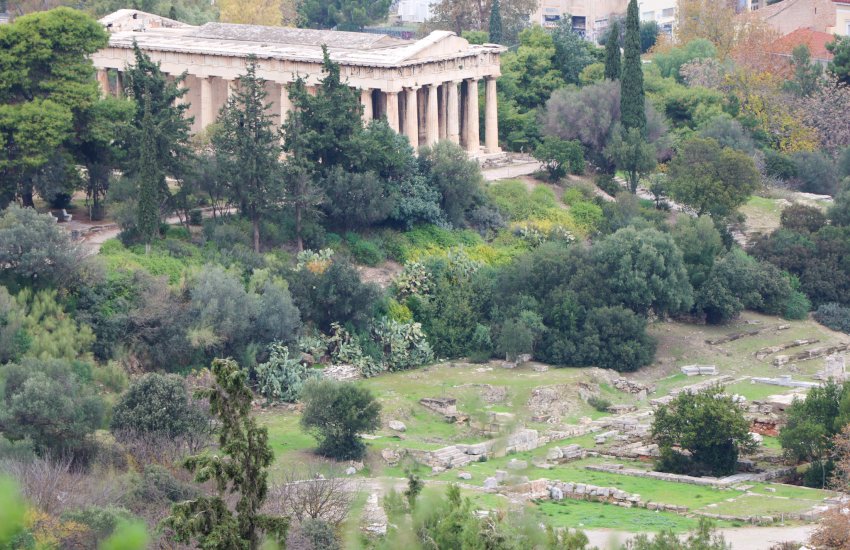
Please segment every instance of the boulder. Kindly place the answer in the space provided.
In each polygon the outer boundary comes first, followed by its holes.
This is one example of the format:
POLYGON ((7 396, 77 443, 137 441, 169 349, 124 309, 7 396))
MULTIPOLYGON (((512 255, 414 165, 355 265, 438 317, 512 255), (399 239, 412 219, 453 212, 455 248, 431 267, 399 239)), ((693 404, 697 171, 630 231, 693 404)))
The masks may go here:
POLYGON ((485 490, 494 490, 498 488, 499 482, 496 477, 489 477, 484 480, 483 486, 485 490))
POLYGON ((357 471, 352 465, 345 470, 345 474, 350 476, 356 474, 357 471))
POLYGON ((401 461, 401 456, 398 451, 390 448, 384 448, 381 452, 382 457, 387 464, 392 466, 397 464, 401 461))
POLYGON ((501 470, 497 470, 495 473, 495 478, 498 482, 502 482, 506 480, 508 477, 508 473, 505 471, 501 470))
POLYGON ((550 489, 550 498, 555 501, 559 501, 564 499, 564 494, 562 489, 556 486, 555 486, 550 489))
POLYGON ((467 480, 471 480, 473 476, 472 475, 471 473, 467 472, 461 472, 457 475, 458 479, 467 480))
POLYGON ((524 470, 528 468, 528 461, 522 460, 512 459, 507 465, 507 469, 516 471, 520 470, 524 470))
POLYGON ((406 430, 406 426, 403 422, 395 420, 388 421, 388 425, 390 429, 398 432, 405 432, 406 430))

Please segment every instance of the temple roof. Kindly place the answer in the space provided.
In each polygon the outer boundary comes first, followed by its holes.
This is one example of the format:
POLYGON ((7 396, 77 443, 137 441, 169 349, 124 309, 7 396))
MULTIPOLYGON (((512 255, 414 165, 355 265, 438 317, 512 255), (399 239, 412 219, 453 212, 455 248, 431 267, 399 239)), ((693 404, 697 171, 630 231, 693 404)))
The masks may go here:
POLYGON ((220 23, 209 23, 196 27, 137 10, 120 10, 100 20, 110 31, 110 47, 131 48, 135 40, 143 50, 151 50, 242 57, 254 55, 261 59, 283 59, 315 63, 322 61, 322 45, 327 45, 331 59, 338 63, 349 65, 380 66, 400 66, 476 54, 486 51, 502 52, 505 48, 495 44, 473 45, 449 31, 435 31, 426 37, 416 41, 404 40, 378 34, 220 23))

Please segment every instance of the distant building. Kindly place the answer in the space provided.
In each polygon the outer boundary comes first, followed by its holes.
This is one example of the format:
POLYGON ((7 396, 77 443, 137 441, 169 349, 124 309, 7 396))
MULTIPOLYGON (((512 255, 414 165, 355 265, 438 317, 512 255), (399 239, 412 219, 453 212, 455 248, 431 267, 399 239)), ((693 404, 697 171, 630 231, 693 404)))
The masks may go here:
POLYGON ((762 19, 784 36, 800 29, 810 29, 817 32, 844 35, 850 35, 850 0, 783 0, 768 6, 765 0, 751 0, 750 11, 762 19))
POLYGON ((532 23, 541 25, 548 28, 556 27, 564 17, 569 17, 572 29, 589 40, 596 41, 604 34, 614 16, 623 16, 627 10, 628 0, 541 0, 537 10, 532 16, 532 23))
POLYGON ((399 0, 398 4, 397 19, 398 23, 421 23, 431 18, 432 14, 431 6, 437 0, 399 0))
POLYGON ((678 7, 678 0, 638 0, 640 21, 656 21, 661 32, 672 36, 677 19, 678 7))
MULTIPOLYGON (((792 55, 794 49, 801 45, 807 46, 812 57, 812 61, 825 66, 833 59, 833 54, 826 49, 826 45, 834 40, 835 35, 810 29, 797 29, 797 30, 775 41, 767 48, 771 53, 786 62, 790 62, 792 55)), ((780 66, 785 68, 786 76, 791 76, 790 63, 781 63, 780 66)))

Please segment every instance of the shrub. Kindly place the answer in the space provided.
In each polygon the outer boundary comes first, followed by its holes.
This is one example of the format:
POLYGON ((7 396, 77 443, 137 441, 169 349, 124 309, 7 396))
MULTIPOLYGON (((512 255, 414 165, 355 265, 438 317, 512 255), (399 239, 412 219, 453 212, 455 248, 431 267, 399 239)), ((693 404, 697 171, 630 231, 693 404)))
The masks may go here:
POLYGON ((298 356, 290 357, 288 348, 280 343, 274 343, 269 347, 270 352, 268 361, 257 366, 256 373, 258 392, 269 400, 277 400, 285 402, 296 402, 299 398, 306 382, 321 376, 320 372, 309 368, 301 363, 298 356))
POLYGON ((491 337, 491 331, 490 327, 481 324, 477 324, 472 335, 470 357, 471 361, 477 363, 486 363, 492 357, 494 349, 491 337))
POLYGON ((797 166, 794 160, 788 155, 768 149, 765 154, 765 173, 770 176, 786 181, 791 180, 797 177, 797 166))
POLYGON ((448 222, 456 226, 462 226, 468 214, 482 199, 483 179, 478 161, 469 159, 468 155, 460 146, 449 141, 441 141, 434 145, 420 150, 419 158, 420 172, 427 175, 430 185, 440 193, 440 205, 448 222))
POLYGON ((374 432, 380 425, 380 405, 368 389, 354 384, 323 380, 309 382, 303 391, 304 410, 300 421, 303 429, 314 435, 319 442, 318 453, 339 460, 359 460, 365 452, 365 447, 359 434, 374 432))
POLYGON ((126 393, 120 398, 113 411, 110 427, 119 439, 144 435, 153 435, 173 439, 205 431, 209 421, 204 411, 190 400, 186 384, 183 378, 174 374, 165 375, 149 373, 134 381, 126 393))
POLYGON ((403 370, 413 368, 427 364, 434 360, 433 352, 419 323, 411 322, 401 322, 390 319, 383 319, 373 328, 374 336, 383 353, 384 362, 390 371, 403 370))
POLYGON ((608 400, 599 396, 591 396, 587 399, 587 403, 596 410, 600 412, 607 412, 608 408, 611 406, 611 402, 608 400))
POLYGON ((348 245, 349 250, 356 261, 369 266, 375 266, 381 263, 386 259, 384 254, 380 247, 374 242, 354 233, 345 233, 345 239, 348 245))
POLYGON ((634 371, 651 363, 655 356, 656 341, 646 333, 646 320, 623 307, 615 307, 594 309, 589 312, 581 333, 580 352, 584 364, 596 366, 621 372, 634 371))
POLYGON ((795 182, 798 189, 805 192, 828 195, 833 195, 837 192, 838 180, 838 174, 835 166, 829 158, 818 152, 796 152, 792 157, 796 167, 797 175, 795 182))
POLYGON ((584 170, 584 158, 582 146, 577 140, 565 141, 553 136, 546 136, 540 144, 535 148, 534 157, 542 163, 548 173, 550 181, 557 181, 565 176, 569 172, 580 175, 584 170))
POLYGON ((794 204, 783 209, 780 218, 781 226, 787 229, 794 231, 808 233, 815 233, 825 225, 827 220, 825 214, 818 208, 801 204, 794 204))
POLYGON ((818 307, 814 314, 814 319, 823 325, 833 330, 850 334, 850 308, 841 305, 836 303, 827 303, 818 307))
POLYGON ((203 213, 201 209, 192 209, 189 213, 189 223, 195 226, 199 226, 203 224, 203 213))
POLYGON ((613 174, 600 174, 595 178, 595 183, 598 188, 609 195, 613 197, 624 190, 623 186, 617 182, 613 174))

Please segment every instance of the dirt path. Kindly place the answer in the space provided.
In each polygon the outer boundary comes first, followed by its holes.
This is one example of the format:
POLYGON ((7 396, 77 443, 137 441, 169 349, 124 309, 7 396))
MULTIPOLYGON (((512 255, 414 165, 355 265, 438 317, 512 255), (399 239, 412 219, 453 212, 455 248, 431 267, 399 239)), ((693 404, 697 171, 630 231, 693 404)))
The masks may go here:
POLYGON ((494 181, 504 179, 509 179, 532 174, 542 168, 541 163, 535 161, 482 170, 485 181, 494 181))
MULTIPOLYGON (((792 527, 752 527, 728 528, 719 530, 734 550, 769 550, 775 545, 782 542, 803 542, 808 538, 816 526, 794 526, 792 527)), ((585 530, 591 546, 595 546, 602 550, 614 549, 619 548, 621 544, 633 536, 633 533, 611 530, 585 530)))

